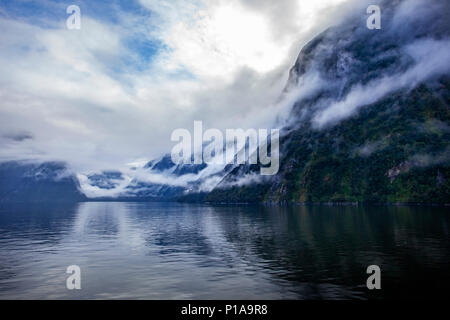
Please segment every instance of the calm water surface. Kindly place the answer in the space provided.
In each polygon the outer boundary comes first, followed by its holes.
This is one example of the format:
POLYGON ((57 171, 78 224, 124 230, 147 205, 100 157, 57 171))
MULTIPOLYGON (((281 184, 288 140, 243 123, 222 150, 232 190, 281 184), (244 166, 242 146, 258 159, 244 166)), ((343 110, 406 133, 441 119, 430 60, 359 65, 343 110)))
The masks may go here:
POLYGON ((449 268, 450 258, 449 232, 450 217, 448 208, 398 207, 285 207, 218 206, 148 203, 81 203, 70 205, 17 205, 0 207, 0 299, 279 299, 366 299, 436 297, 446 297, 450 284, 449 268), (374 292, 366 288, 366 267, 374 264, 380 266, 382 271, 382 289, 374 292), (66 290, 66 267, 77 264, 81 269, 81 290, 66 290))

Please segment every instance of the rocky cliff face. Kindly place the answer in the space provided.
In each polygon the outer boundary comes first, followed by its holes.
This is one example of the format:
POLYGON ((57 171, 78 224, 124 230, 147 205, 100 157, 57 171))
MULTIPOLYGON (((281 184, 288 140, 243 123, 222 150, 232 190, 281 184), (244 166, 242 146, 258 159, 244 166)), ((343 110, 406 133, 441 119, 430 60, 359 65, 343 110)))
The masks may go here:
MULTIPOLYGON (((353 17, 342 25, 325 31, 304 47, 291 71, 286 91, 295 90, 316 81, 313 89, 301 95, 294 105, 280 142, 281 148, 280 173, 269 180, 254 184, 226 188, 224 183, 206 197, 206 201, 231 202, 397 202, 450 203, 449 179, 450 175, 450 71, 442 61, 450 58, 449 34, 450 28, 443 12, 450 12, 448 3, 436 1, 392 1, 382 5, 382 30, 368 30, 363 15, 353 17)), ((248 166, 231 172, 223 181, 231 181, 238 175, 257 171, 248 166)))

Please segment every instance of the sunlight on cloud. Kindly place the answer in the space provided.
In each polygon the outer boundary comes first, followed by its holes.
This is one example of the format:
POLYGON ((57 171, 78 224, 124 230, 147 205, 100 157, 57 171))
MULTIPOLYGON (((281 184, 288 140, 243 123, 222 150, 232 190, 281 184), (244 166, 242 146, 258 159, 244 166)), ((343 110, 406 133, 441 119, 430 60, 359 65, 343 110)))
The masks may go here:
POLYGON ((181 22, 174 25, 168 37, 168 43, 174 50, 173 63, 182 65, 193 71, 195 75, 215 76, 220 77, 235 72, 237 68, 245 66, 260 72, 267 72, 276 67, 284 59, 288 45, 281 49, 278 44, 271 41, 269 27, 263 16, 245 10, 236 4, 227 4, 208 11, 198 11, 198 18, 193 25, 186 22, 181 22))
MULTIPOLYGON (((297 40, 315 25, 315 21, 325 8, 345 1, 346 0, 292 1, 286 7, 286 11, 292 8, 293 12, 286 12, 291 20, 288 22, 280 20, 280 24, 290 24, 282 37, 274 33, 276 26, 267 11, 246 6, 245 1, 208 1, 203 4, 183 11, 185 15, 173 17, 173 13, 156 9, 154 1, 148 1, 153 4, 149 7, 162 15, 162 21, 171 21, 167 26, 168 31, 162 31, 162 37, 171 50, 165 61, 167 69, 172 70, 180 68, 186 68, 198 77, 216 77, 229 78, 240 68, 245 67, 250 68, 260 73, 265 73, 273 70, 283 64, 289 55, 289 51, 297 38, 297 40)), ((280 2, 281 8, 284 4, 280 2)))

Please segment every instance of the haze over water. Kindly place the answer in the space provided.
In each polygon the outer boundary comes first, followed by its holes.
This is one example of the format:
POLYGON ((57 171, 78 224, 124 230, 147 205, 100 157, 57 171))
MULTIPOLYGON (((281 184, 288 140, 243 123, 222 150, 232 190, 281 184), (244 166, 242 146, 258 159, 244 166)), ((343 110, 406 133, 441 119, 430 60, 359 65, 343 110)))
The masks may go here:
POLYGON ((449 231, 450 217, 446 208, 415 207, 276 207, 250 206, 215 206, 160 203, 107 203, 94 202, 69 205, 9 205, 0 207, 0 299, 263 299, 295 299, 392 298, 441 297, 450 284, 448 272, 450 259, 449 231), (382 290, 369 291, 366 287, 367 267, 375 264, 381 267, 382 290), (66 267, 77 264, 81 269, 81 290, 66 290, 66 267))

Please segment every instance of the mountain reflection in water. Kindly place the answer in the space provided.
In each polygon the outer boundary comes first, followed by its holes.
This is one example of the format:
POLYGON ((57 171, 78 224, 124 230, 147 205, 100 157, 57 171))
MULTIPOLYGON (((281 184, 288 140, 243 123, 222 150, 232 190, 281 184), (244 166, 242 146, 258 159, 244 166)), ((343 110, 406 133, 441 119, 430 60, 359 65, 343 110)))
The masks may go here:
POLYGON ((260 299, 343 299, 439 297, 450 284, 448 273, 450 248, 449 241, 449 214, 445 208, 410 207, 276 207, 250 206, 215 206, 166 203, 107 203, 94 202, 69 205, 9 205, 0 207, 0 299, 260 299), (376 264, 381 267, 382 290, 369 291, 366 287, 366 267, 376 264), (77 264, 81 269, 81 290, 66 290, 66 267, 77 264))

